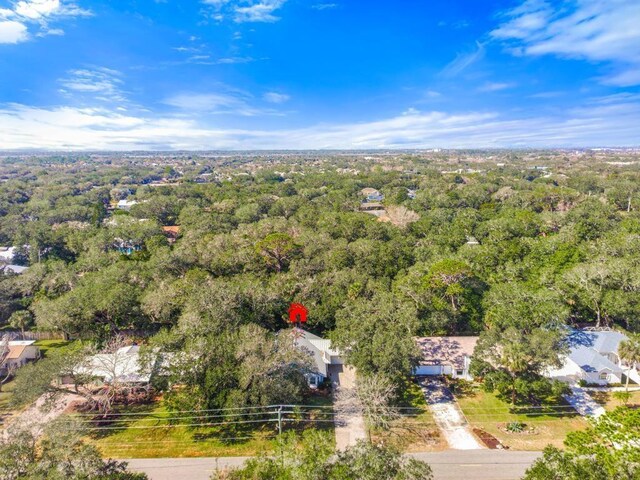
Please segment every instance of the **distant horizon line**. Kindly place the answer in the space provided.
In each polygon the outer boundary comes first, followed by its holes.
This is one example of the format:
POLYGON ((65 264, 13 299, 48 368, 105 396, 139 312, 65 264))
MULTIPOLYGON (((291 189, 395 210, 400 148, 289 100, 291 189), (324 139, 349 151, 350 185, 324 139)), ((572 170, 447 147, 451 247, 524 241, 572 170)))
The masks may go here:
POLYGON ((179 150, 146 149, 134 150, 88 150, 83 149, 75 150, 22 149, 8 150, 0 150, 0 155, 39 154, 120 154, 126 153, 133 154, 147 154, 152 153, 156 154, 219 153, 252 153, 256 152, 265 153, 293 153, 316 152, 350 153, 354 154, 414 152, 425 153, 436 153, 446 151, 478 151, 482 152, 495 151, 528 151, 532 152, 541 151, 602 151, 606 150, 627 151, 640 151, 640 144, 636 146, 601 146, 551 147, 435 147, 413 148, 382 148, 360 149, 339 148, 303 149, 201 149, 179 150))

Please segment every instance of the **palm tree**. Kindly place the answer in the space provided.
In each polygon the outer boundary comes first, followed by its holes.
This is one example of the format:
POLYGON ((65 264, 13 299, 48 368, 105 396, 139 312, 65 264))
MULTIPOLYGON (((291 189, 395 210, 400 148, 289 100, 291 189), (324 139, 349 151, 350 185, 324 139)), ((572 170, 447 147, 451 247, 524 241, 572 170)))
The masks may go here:
POLYGON ((636 363, 640 363, 640 337, 634 336, 627 340, 620 342, 618 350, 618 354, 621 360, 628 364, 626 379, 626 390, 628 393, 629 381, 629 373, 630 371, 636 363))

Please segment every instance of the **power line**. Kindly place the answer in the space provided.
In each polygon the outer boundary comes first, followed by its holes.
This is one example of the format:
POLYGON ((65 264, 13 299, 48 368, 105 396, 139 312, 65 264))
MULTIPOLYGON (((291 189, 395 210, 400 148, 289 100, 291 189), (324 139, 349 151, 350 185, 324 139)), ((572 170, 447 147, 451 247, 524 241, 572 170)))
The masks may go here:
MULTIPOLYGON (((264 406, 227 407, 215 409, 185 410, 174 411, 168 410, 172 413, 196 413, 213 412, 247 410, 266 409, 283 407, 286 408, 333 408, 333 406, 323 406, 301 405, 266 405, 264 406)), ((79 413, 74 415, 81 416, 85 416, 94 417, 99 415, 102 416, 129 416, 138 415, 157 414, 157 412, 111 412, 106 414, 94 413, 79 413)))

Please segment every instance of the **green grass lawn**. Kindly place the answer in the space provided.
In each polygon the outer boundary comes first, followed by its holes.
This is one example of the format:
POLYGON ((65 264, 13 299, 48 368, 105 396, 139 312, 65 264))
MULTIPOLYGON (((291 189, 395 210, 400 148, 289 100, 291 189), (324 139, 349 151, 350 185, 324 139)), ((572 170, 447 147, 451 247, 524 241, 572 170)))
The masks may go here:
POLYGON ((10 403, 14 386, 14 382, 12 380, 2 385, 2 390, 0 393, 0 414, 5 414, 11 411, 10 403))
POLYGON ((587 422, 574 411, 565 405, 551 406, 539 408, 516 407, 515 412, 511 409, 509 404, 497 398, 495 394, 485 392, 479 388, 473 388, 465 394, 456 398, 469 423, 474 427, 482 429, 497 438, 505 445, 515 450, 540 450, 549 444, 561 447, 567 433, 586 428, 587 422), (528 428, 527 433, 513 433, 505 431, 504 426, 510 422, 523 422, 528 428))
MULTIPOLYGON (((607 411, 613 410, 617 407, 623 405, 620 401, 613 396, 612 392, 602 391, 589 391, 590 396, 597 402, 604 406, 607 411)), ((630 391, 630 398, 628 404, 630 406, 640 406, 640 391, 630 391)))
POLYGON ((409 382, 404 390, 404 396, 401 400, 399 411, 402 417, 392 422, 391 427, 388 431, 372 431, 373 440, 383 441, 400 449, 407 452, 435 451, 444 449, 448 446, 442 437, 425 400, 423 393, 417 384, 409 382))
MULTIPOLYGON (((10 403, 14 386, 14 381, 12 380, 2 386, 2 390, 0 393, 0 415, 5 415, 13 411, 10 403)), ((39 347, 42 355, 46 357, 47 352, 67 346, 70 342, 59 340, 41 340, 35 342, 35 345, 39 347)))
POLYGON ((72 342, 69 341, 59 340, 39 340, 34 343, 38 346, 43 357, 46 357, 47 352, 66 347, 68 345, 72 342))
MULTIPOLYGON (((248 456, 274 449, 278 431, 276 422, 242 424, 235 427, 227 425, 209 425, 219 423, 227 419, 213 418, 204 418, 199 413, 169 413, 160 401, 151 405, 129 408, 123 412, 129 414, 136 413, 141 415, 127 415, 110 424, 102 424, 100 428, 90 432, 89 441, 98 447, 105 457, 116 458, 194 457, 207 456, 248 456)), ((284 431, 318 427, 333 441, 334 437, 333 424, 329 422, 316 423, 306 422, 284 422, 284 431)), ((332 405, 330 398, 313 396, 307 404, 324 407, 332 405)), ((331 415, 312 414, 320 418, 332 418, 331 415)), ((257 419, 257 416, 248 416, 243 419, 257 419)), ((97 424, 90 424, 96 429, 97 424)))

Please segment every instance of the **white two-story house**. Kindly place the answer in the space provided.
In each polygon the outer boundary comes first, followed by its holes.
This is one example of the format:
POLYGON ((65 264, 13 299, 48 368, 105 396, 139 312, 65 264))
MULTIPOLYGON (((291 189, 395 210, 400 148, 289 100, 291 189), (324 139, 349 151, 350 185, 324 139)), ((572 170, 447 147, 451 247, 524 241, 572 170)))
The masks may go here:
POLYGON ((569 353, 563 359, 562 367, 546 372, 549 377, 571 383, 582 381, 591 384, 605 385, 623 382, 623 376, 628 374, 631 381, 640 383, 640 376, 636 368, 630 368, 621 361, 618 354, 619 343, 629 338, 622 333, 611 330, 576 330, 571 331, 567 338, 569 353))

